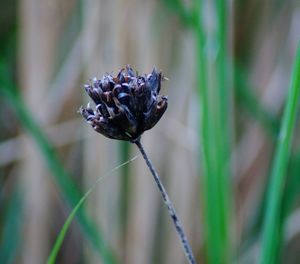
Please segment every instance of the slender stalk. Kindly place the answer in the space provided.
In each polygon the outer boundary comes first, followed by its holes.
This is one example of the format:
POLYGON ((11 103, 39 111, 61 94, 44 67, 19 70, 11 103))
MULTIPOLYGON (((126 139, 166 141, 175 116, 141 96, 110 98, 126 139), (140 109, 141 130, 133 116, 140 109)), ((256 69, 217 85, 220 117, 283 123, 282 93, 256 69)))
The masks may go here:
POLYGON ((190 264, 196 264, 196 262, 191 248, 189 244, 181 223, 177 215, 174 207, 170 200, 168 195, 162 183, 158 174, 150 160, 145 152, 145 151, 141 143, 140 138, 135 141, 132 142, 135 143, 139 149, 146 163, 150 170, 157 185, 162 196, 164 202, 167 208, 171 218, 175 226, 178 235, 181 241, 187 259, 190 264))
POLYGON ((231 64, 229 58, 229 53, 228 38, 229 34, 228 29, 229 18, 226 14, 228 10, 228 1, 222 0, 209 1, 199 0, 194 0, 195 24, 194 32, 196 41, 197 70, 199 103, 201 110, 199 116, 199 132, 201 140, 201 157, 203 162, 201 164, 203 173, 201 178, 201 184, 203 204, 203 216, 204 232, 206 244, 205 250, 207 255, 207 263, 214 264, 222 263, 227 264, 232 263, 232 232, 231 228, 232 224, 232 203, 230 178, 231 170, 230 165, 231 141, 231 131, 232 113, 231 104, 232 100, 231 81, 231 64), (216 25, 212 27, 206 18, 212 16, 216 25), (208 15, 204 15, 207 10, 211 10, 208 15))
POLYGON ((293 69, 292 75, 283 117, 277 144, 275 156, 272 167, 270 182, 269 186, 265 218, 264 219, 261 254, 259 263, 266 264, 276 263, 276 259, 278 256, 278 250, 280 243, 280 224, 280 217, 282 205, 283 190, 286 180, 286 175, 290 154, 294 129, 298 112, 298 108, 300 96, 300 43, 298 47, 293 69))

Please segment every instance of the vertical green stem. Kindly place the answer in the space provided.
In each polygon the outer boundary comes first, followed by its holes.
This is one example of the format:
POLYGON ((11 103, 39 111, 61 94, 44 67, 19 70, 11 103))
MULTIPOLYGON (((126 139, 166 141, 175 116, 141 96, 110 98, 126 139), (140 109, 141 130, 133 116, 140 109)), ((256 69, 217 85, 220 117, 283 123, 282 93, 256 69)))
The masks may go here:
POLYGON ((300 44, 298 48, 292 75, 283 117, 279 135, 277 140, 277 144, 275 156, 272 167, 270 182, 267 201, 266 212, 264 221, 262 241, 262 246, 260 258, 260 263, 265 264, 272 264, 276 262, 279 241, 281 236, 279 232, 281 224, 279 220, 282 203, 283 190, 285 183, 285 177, 289 158, 293 132, 297 115, 300 92, 300 44))
POLYGON ((231 120, 230 109, 230 104, 231 92, 229 84, 229 72, 227 40, 228 31, 227 33, 226 1, 215 1, 216 16, 217 24, 216 31, 212 31, 204 27, 202 21, 203 13, 202 9, 203 5, 202 1, 197 1, 196 6, 198 20, 195 28, 197 41, 197 52, 200 102, 201 108, 201 118, 200 125, 203 166, 204 173, 202 181, 202 188, 204 196, 204 200, 203 204, 204 210, 203 214, 206 234, 208 263, 230 263, 231 257, 230 216, 231 209, 230 200, 230 186, 229 182, 230 172, 229 168, 230 146, 230 140, 229 125, 231 120))
MULTIPOLYGON (((126 254, 126 241, 127 231, 128 217, 128 213, 130 201, 130 176, 129 167, 127 166, 123 166, 121 172, 121 176, 120 181, 121 179, 120 194, 119 198, 120 210, 120 225, 121 229, 122 253, 122 259, 125 260, 127 259, 126 254)), ((129 159, 130 143, 125 141, 121 141, 119 144, 120 162, 124 162, 129 159)))

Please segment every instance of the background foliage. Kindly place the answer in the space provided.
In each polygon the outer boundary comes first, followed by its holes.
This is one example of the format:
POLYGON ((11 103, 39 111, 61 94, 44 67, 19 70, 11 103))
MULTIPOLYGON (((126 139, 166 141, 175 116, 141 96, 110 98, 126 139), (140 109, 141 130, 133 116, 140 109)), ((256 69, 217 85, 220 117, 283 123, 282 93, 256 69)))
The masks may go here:
MULTIPOLYGON (((130 144, 107 139, 93 132, 77 113, 79 106, 88 102, 82 87, 88 79, 111 70, 115 73, 129 63, 141 73, 150 72, 155 65, 170 80, 163 83, 163 93, 169 96, 169 109, 157 126, 143 136, 142 142, 161 175, 186 230, 198 263, 298 263, 300 248, 300 213, 299 209, 300 183, 299 108, 300 74, 299 38, 300 34, 300 6, 297 0, 262 0, 210 1, 158 0, 154 1, 136 0, 70 0, 27 0, 15 1, 1 0, 0 6, 0 263, 45 263, 57 236, 72 209, 88 189, 98 178, 134 156, 138 151, 130 144)), ((115 171, 101 181, 76 215, 59 252, 57 263, 186 263, 173 227, 150 175, 142 159, 138 159, 115 171)))

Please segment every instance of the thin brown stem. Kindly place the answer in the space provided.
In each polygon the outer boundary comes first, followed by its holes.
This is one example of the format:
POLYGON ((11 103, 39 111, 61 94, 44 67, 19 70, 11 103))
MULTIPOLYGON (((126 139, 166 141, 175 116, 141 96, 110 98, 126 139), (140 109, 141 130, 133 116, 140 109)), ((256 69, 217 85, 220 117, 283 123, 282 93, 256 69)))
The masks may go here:
POLYGON ((164 202, 168 210, 170 216, 173 222, 176 229, 178 235, 180 239, 187 259, 190 264, 196 264, 196 262, 193 253, 186 236, 183 229, 182 225, 177 215, 174 207, 170 200, 168 195, 161 181, 159 176, 152 163, 145 152, 145 151, 141 143, 140 138, 132 142, 135 143, 139 149, 145 161, 151 172, 161 194, 164 202))

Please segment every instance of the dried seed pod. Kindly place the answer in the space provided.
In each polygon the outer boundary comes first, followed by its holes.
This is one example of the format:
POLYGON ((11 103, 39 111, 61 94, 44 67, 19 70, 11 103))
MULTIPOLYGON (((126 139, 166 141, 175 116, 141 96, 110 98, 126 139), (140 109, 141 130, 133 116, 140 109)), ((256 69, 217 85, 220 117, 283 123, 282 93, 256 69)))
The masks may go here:
POLYGON ((129 65, 124 69, 122 69, 116 77, 106 73, 101 80, 94 78, 89 85, 85 85, 84 88, 96 105, 95 111, 89 106, 80 108, 80 112, 85 119, 90 123, 94 130, 109 138, 122 140, 133 141, 139 138, 143 132, 155 126, 167 109, 167 97, 159 95, 163 75, 154 68, 151 74, 138 76, 129 65))

